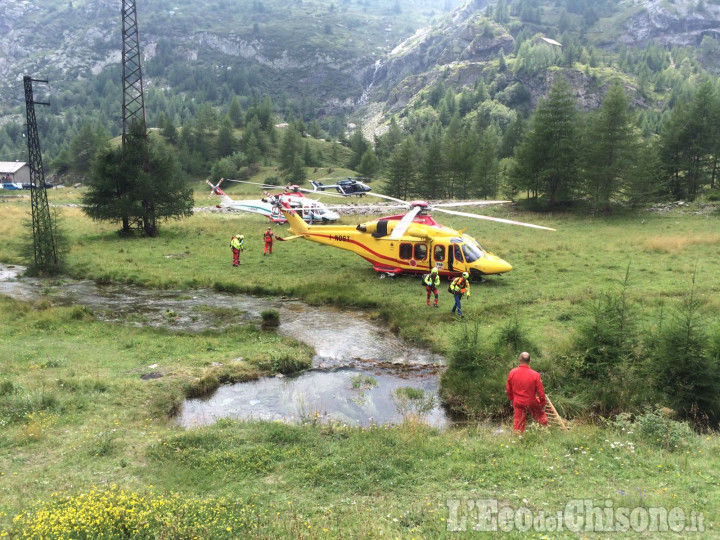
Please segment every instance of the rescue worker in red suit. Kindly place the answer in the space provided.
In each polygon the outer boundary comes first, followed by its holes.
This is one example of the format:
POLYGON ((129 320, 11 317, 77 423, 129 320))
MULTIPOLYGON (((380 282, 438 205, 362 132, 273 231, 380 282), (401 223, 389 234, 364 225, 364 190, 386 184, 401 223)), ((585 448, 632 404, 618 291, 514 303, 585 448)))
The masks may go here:
POLYGON ((235 267, 239 266, 239 257, 241 252, 244 251, 244 235, 239 234, 232 237, 230 245, 232 249, 233 257, 233 266, 235 267))
POLYGON ((273 233, 270 226, 268 227, 263 236, 264 238, 264 249, 263 256, 266 254, 272 254, 273 237, 273 233))
POLYGON ((426 302, 428 307, 430 307, 430 302, 431 294, 434 294, 434 307, 437 308, 438 306, 438 288, 440 284, 440 278, 438 268, 432 268, 432 269, 430 274, 425 275, 423 282, 426 288, 427 294, 426 302))
POLYGON ((539 373, 530 368, 530 353, 522 352, 519 357, 520 365, 509 372, 506 387, 507 396, 514 408, 514 431, 524 432, 527 416, 530 413, 541 425, 546 426, 548 421, 545 411, 546 398, 543 385, 539 373))

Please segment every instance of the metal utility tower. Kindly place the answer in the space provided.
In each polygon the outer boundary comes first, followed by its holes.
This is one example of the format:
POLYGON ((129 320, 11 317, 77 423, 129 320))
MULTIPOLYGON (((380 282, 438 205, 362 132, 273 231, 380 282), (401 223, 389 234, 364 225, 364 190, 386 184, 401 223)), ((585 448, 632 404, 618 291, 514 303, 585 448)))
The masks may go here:
MULTIPOLYGON (((122 0, 122 38, 123 42, 122 55, 123 101, 123 128, 122 139, 123 151, 125 151, 127 138, 130 128, 135 124, 140 124, 143 130, 142 135, 147 137, 140 48, 136 6, 135 0, 122 0)), ((146 234, 153 235, 157 232, 154 204, 152 200, 143 199, 142 203, 144 214, 137 227, 144 230, 146 234)), ((143 167, 148 168, 147 162, 143 167)))
POLYGON ((24 83, 26 106, 27 128, 27 139, 29 159, 34 252, 34 261, 37 268, 47 271, 51 271, 57 268, 58 262, 57 244, 49 208, 37 126, 34 105, 50 105, 45 102, 34 102, 32 82, 48 83, 48 80, 36 80, 24 75, 24 83))
POLYGON ((127 134, 131 125, 136 122, 141 122, 144 127, 146 126, 141 60, 136 5, 135 0, 122 0, 122 63, 123 97, 122 112, 123 120, 122 141, 124 147, 127 134))

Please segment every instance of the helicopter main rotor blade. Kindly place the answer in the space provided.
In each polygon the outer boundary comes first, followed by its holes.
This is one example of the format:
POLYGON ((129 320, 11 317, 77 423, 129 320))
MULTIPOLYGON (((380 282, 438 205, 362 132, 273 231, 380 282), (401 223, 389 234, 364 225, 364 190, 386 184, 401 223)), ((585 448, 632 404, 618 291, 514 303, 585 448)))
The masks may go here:
POLYGON ((268 184, 260 183, 256 182, 239 180, 235 179, 224 179, 227 181, 246 184, 256 185, 267 188, 277 188, 281 186, 275 186, 268 184))
POLYGON ((298 188, 299 191, 312 194, 319 196, 326 196, 330 197, 346 199, 346 196, 338 194, 325 192, 317 190, 312 190, 304 188, 298 188))
POLYGON ((471 206, 482 206, 487 205, 506 204, 512 201, 459 201, 457 202, 439 203, 435 204, 431 204, 432 208, 441 207, 448 207, 471 206))
POLYGON ((327 207, 333 209, 337 209, 350 211, 355 210, 371 210, 382 211, 386 210, 395 209, 407 208, 407 205, 385 205, 381 206, 375 205, 356 205, 349 203, 345 205, 334 205, 327 207))
POLYGON ((437 211, 449 214, 480 219, 515 225, 552 231, 556 231, 556 229, 543 226, 537 225, 516 221, 506 219, 487 216, 482 215, 443 209, 444 208, 437 208, 437 211))
POLYGON ((364 195, 378 197, 402 204, 406 207, 408 207, 411 205, 408 202, 403 200, 386 195, 374 192, 366 192, 362 194, 364 195))
POLYGON ((403 216, 403 217, 398 224, 394 227, 390 237, 391 240, 397 240, 401 238, 407 230, 410 225, 415 217, 421 209, 421 207, 416 207, 403 216))

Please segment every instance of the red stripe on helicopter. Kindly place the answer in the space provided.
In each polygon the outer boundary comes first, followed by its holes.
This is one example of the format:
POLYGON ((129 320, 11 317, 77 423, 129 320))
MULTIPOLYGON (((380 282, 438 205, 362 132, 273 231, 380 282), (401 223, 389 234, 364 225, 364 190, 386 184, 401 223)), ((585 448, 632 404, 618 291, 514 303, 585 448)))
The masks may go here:
MULTIPOLYGON (((345 242, 354 244, 359 246, 366 250, 373 255, 377 257, 398 264, 402 264, 406 265, 410 264, 406 261, 396 259, 382 255, 372 250, 365 245, 355 240, 349 239, 345 242)), ((326 238, 330 240, 332 239, 331 235, 316 234, 306 233, 305 236, 315 236, 322 237, 326 238)), ((357 254, 364 258, 365 256, 357 254)), ((371 263, 372 261, 368 259, 365 259, 370 261, 371 263)))

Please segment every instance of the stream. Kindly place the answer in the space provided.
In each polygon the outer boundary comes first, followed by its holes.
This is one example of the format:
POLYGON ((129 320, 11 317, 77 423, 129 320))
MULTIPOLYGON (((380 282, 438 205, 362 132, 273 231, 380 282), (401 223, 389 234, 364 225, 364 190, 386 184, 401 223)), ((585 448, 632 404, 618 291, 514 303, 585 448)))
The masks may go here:
POLYGON ((261 324, 261 312, 272 309, 279 313, 280 325, 276 332, 309 344, 315 351, 312 368, 296 376, 266 377, 256 381, 222 386, 209 397, 186 400, 177 420, 184 427, 210 424, 221 418, 298 422, 305 420, 330 421, 359 426, 401 422, 410 402, 399 402, 394 395, 396 388, 407 387, 423 390, 425 396, 434 396, 434 404, 423 416, 426 423, 438 427, 449 425, 451 421, 438 402, 439 374, 445 362, 442 357, 403 341, 360 311, 323 306, 311 306, 297 300, 226 294, 207 289, 184 291, 154 290, 119 284, 99 285, 92 281, 59 280, 52 282, 20 277, 25 268, 0 264, 0 293, 26 302, 49 296, 57 306, 81 305, 90 308, 98 320, 114 323, 156 327, 188 332, 223 329, 231 324, 261 324), (236 320, 228 323, 227 310, 237 314, 236 320))

